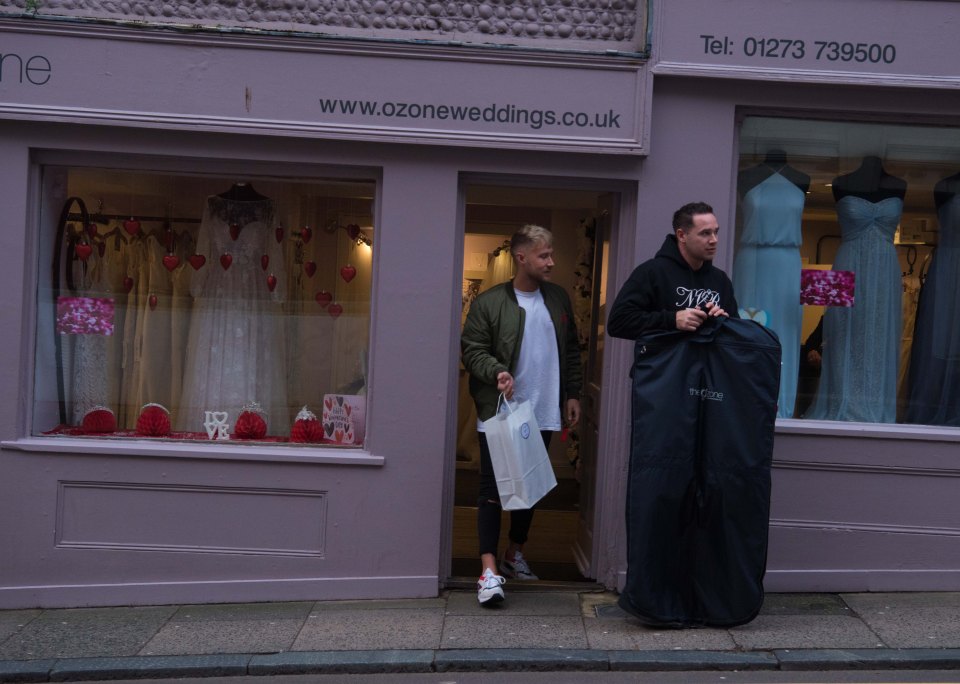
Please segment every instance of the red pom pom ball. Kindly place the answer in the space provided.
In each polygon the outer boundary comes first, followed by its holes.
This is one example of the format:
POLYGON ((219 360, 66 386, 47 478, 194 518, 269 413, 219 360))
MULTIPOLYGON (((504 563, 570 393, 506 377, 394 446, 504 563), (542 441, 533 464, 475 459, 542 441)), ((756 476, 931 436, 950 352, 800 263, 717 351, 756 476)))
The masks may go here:
POLYGON ((82 418, 81 429, 84 434, 100 434, 114 432, 117 428, 117 424, 115 416, 112 410, 101 406, 97 406, 87 411, 82 418))
POLYGON ((234 427, 234 436, 239 439, 248 439, 252 440, 265 438, 267 431, 267 425, 265 420, 259 407, 245 407, 238 417, 234 427))
POLYGON ((316 415, 304 406, 298 414, 291 429, 290 438, 290 442, 299 443, 318 443, 322 441, 323 435, 323 429, 316 415))
POLYGON ((147 436, 166 436, 170 434, 171 430, 171 425, 170 416, 168 410, 161 405, 151 403, 144 406, 141 411, 136 424, 136 431, 138 435, 147 436))

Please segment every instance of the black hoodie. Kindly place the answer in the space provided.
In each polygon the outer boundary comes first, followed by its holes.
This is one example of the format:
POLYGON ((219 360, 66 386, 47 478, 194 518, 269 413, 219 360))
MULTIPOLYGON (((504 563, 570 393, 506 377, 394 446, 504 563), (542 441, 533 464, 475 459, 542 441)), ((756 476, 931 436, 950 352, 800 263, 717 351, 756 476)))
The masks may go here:
POLYGON ((691 268, 679 251, 676 235, 668 235, 655 257, 639 265, 630 276, 616 297, 608 319, 607 332, 614 337, 637 340, 644 332, 655 330, 676 330, 676 312, 686 308, 695 308, 711 300, 734 318, 740 318, 732 284, 724 272, 707 261, 696 271, 691 268))

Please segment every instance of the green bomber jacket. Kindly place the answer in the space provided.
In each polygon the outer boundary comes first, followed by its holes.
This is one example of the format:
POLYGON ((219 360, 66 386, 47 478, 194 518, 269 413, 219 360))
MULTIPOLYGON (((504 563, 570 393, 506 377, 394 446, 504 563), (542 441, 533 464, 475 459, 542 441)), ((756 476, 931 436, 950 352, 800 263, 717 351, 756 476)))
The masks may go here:
MULTIPOLYGON (((521 344, 525 313, 519 304, 511 281, 496 286, 478 295, 469 309, 461 336, 462 363, 469 374, 469 388, 481 421, 491 418, 496 412, 499 395, 496 378, 499 373, 506 370, 514 374, 521 344)), ((567 399, 579 399, 582 383, 581 357, 578 337, 569 296, 563 288, 550 282, 541 282, 540 287, 546 307, 553 321, 559 353, 560 373, 561 415, 564 415, 564 406, 567 399)))

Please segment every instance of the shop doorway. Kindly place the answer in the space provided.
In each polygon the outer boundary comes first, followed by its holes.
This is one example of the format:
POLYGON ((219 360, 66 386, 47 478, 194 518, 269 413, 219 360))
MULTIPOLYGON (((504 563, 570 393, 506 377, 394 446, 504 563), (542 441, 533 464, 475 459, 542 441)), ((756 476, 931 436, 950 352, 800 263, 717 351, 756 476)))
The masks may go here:
MULTIPOLYGON (((542 582, 587 582, 596 577, 592 562, 594 507, 602 362, 609 247, 617 195, 601 191, 477 184, 465 185, 463 293, 461 327, 474 297, 483 291, 512 277, 512 258, 507 244, 513 232, 527 222, 541 225, 553 231, 555 264, 552 281, 564 287, 570 295, 579 334, 584 371, 584 387, 581 399, 583 415, 576 429, 554 435, 549 452, 559 485, 539 503, 524 554, 542 582)), ((469 394, 467 374, 461 365, 458 380, 458 406, 452 540, 451 577, 475 578, 479 571, 476 513, 479 472, 479 449, 476 430, 477 416, 469 394)), ((504 513, 500 553, 505 545, 509 514, 504 513)))

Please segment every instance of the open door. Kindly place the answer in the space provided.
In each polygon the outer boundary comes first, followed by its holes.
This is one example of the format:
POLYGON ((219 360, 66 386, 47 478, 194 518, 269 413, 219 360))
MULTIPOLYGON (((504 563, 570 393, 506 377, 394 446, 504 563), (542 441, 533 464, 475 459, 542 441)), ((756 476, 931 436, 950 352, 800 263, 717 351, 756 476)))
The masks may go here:
MULTIPOLYGON (((584 367, 583 421, 564 440, 562 434, 555 434, 549 451, 559 485, 538 504, 524 554, 542 581, 566 582, 591 580, 593 506, 596 484, 596 452, 601 370, 607 253, 614 196, 602 191, 469 183, 465 188, 464 224, 465 228, 462 324, 474 296, 512 276, 512 261, 508 247, 509 237, 525 223, 538 223, 554 232, 555 265, 551 281, 568 289, 581 339, 584 367)), ((467 374, 460 367, 451 566, 452 577, 472 581, 480 571, 476 532, 476 513, 479 464, 475 410, 467 388, 467 374)), ((500 553, 505 546, 509 515, 504 512, 500 553)))
POLYGON ((590 325, 584 373, 584 383, 581 400, 582 415, 581 419, 578 469, 580 482, 580 504, 573 550, 575 561, 581 574, 587 577, 596 577, 593 566, 595 496, 597 491, 597 470, 601 400, 601 383, 603 364, 604 333, 606 320, 606 290, 612 217, 616 215, 615 196, 607 194, 600 197, 595 224, 590 303, 590 325))

